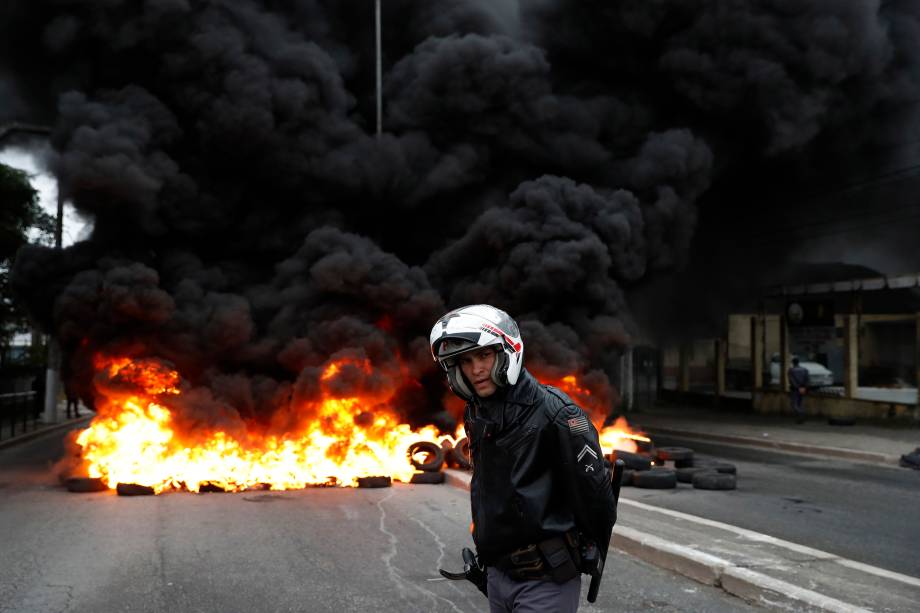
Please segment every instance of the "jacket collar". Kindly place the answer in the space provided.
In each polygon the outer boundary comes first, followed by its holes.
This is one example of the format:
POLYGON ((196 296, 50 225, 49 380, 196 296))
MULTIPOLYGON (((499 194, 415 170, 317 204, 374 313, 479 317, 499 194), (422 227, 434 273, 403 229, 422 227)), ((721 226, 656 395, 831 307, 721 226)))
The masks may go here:
POLYGON ((526 369, 522 369, 521 375, 515 385, 497 389, 495 394, 486 398, 480 398, 476 396, 472 399, 473 404, 484 409, 486 414, 495 416, 503 413, 505 407, 509 404, 527 406, 534 402, 538 391, 539 384, 536 380, 526 369))
POLYGON ((537 394, 539 384, 531 374, 526 369, 522 369, 521 374, 516 384, 509 387, 505 399, 506 403, 510 403, 522 405, 528 405, 533 403, 537 394))

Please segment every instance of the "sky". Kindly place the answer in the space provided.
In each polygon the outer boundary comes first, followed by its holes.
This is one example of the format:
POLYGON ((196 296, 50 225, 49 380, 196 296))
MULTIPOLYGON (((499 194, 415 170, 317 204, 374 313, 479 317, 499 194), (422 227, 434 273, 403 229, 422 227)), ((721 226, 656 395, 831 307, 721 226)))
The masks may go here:
MULTIPOLYGON (((39 193, 39 202, 43 209, 53 217, 57 215, 57 185, 55 179, 42 165, 41 158, 23 146, 14 146, 0 150, 0 163, 29 173, 32 185, 39 193)), ((63 243, 65 247, 73 244, 77 241, 85 238, 91 227, 74 209, 69 203, 65 203, 63 230, 63 243)))

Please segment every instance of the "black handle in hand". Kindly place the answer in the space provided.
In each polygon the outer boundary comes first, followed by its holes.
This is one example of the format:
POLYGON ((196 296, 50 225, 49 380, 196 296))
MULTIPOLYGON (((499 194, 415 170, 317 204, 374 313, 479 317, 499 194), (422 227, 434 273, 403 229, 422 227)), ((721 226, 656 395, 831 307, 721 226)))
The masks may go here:
POLYGON ((592 576, 588 591, 586 598, 589 603, 595 603, 598 593, 601 579, 601 575, 595 575, 597 576, 592 576))
POLYGON ((475 558, 475 554, 468 548, 462 548, 462 557, 465 565, 466 565, 470 568, 474 567, 478 567, 478 565, 475 558))
MULTIPOLYGON (((606 546, 600 558, 600 566, 597 573, 592 575, 587 596, 587 602, 592 603, 596 602, 603 571, 603 566, 606 556, 606 546)), ((614 495, 614 499, 618 502, 620 491, 622 475, 625 467, 624 461, 618 458, 614 463, 612 475, 612 487, 614 495)))

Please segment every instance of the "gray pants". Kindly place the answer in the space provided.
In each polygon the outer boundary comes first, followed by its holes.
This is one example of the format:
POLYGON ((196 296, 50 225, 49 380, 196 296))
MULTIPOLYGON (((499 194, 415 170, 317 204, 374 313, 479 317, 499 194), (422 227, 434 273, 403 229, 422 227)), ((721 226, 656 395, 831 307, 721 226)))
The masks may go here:
POLYGON ((559 584, 549 581, 516 581, 500 570, 494 567, 488 567, 488 596, 491 613, 575 613, 578 609, 581 585, 581 575, 565 583, 559 584))
POLYGON ((805 413, 802 405, 803 399, 803 394, 800 393, 799 388, 793 388, 790 392, 790 402, 791 408, 797 417, 804 417, 805 413))

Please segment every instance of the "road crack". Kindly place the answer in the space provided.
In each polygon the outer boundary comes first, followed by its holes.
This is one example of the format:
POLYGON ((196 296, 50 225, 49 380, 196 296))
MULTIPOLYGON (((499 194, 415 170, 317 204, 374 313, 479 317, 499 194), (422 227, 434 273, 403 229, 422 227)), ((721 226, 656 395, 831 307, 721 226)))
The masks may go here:
POLYGON ((386 524, 387 515, 383 503, 395 495, 395 491, 390 491, 386 496, 377 501, 376 506, 380 512, 379 531, 387 537, 389 544, 389 548, 381 557, 390 578, 397 587, 402 598, 410 600, 412 590, 419 592, 430 600, 433 607, 425 610, 435 610, 439 600, 449 604, 452 610, 458 613, 464 613, 461 609, 449 599, 440 596, 418 585, 405 580, 399 570, 393 563, 398 551, 398 539, 396 535, 387 529, 386 524))

